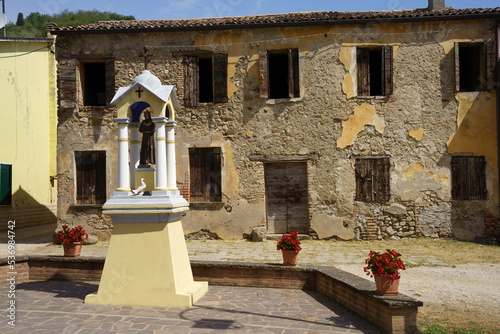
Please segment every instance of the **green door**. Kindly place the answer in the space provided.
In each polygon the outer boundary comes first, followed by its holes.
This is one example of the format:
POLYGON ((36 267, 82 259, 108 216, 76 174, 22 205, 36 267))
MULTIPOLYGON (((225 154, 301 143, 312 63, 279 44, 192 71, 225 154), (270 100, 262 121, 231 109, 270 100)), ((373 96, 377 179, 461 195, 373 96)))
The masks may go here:
POLYGON ((0 205, 11 205, 12 195, 12 164, 0 164, 0 205))

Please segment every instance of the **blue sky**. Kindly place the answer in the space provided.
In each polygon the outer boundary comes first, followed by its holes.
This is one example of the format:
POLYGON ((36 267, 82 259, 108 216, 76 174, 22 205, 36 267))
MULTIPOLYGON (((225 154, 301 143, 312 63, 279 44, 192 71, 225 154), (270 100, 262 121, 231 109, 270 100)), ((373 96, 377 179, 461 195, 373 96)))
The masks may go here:
MULTIPOLYGON (((22 12, 25 17, 32 12, 37 12, 51 14, 58 13, 66 9, 72 11, 80 9, 89 10, 96 9, 100 11, 108 11, 126 15, 133 15, 138 19, 169 19, 250 15, 263 14, 270 14, 307 11, 344 11, 393 10, 423 8, 427 7, 428 0, 329 0, 314 1, 292 0, 201 0, 5 0, 5 12, 9 21, 16 22, 18 13, 22 12)), ((447 0, 446 5, 455 8, 485 8, 500 7, 500 0, 447 0)))

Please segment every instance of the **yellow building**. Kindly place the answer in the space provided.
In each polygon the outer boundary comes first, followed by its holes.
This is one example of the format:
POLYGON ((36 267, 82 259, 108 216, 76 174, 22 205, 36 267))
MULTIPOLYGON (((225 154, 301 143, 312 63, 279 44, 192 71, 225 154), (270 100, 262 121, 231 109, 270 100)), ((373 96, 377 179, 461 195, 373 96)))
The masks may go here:
POLYGON ((0 161, 1 165, 0 190, 0 230, 7 230, 8 221, 15 221, 15 228, 53 224, 55 229, 57 202, 57 185, 56 181, 57 167, 56 148, 57 110, 56 65, 54 49, 54 38, 14 38, 2 37, 0 41, 0 88, 2 99, 2 121, 0 125, 0 161))

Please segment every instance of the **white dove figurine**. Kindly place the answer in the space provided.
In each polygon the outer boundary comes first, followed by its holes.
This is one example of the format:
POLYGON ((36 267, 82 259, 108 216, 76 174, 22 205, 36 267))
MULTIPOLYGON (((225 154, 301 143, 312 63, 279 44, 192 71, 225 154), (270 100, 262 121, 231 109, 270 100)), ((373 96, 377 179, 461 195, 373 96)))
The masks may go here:
POLYGON ((132 191, 132 192, 134 196, 141 195, 143 194, 144 190, 146 187, 146 185, 144 181, 144 178, 141 178, 141 184, 137 189, 133 190, 132 191))

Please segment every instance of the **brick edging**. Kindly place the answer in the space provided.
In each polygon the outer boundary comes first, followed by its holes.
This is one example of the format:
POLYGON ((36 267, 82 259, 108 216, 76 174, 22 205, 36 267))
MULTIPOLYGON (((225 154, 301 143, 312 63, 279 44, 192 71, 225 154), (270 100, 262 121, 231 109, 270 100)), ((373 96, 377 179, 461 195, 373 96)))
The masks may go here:
MULTIPOLYGON (((422 302, 401 294, 393 297, 384 297, 375 295, 375 283, 334 267, 314 266, 305 266, 287 267, 277 264, 235 262, 191 261, 193 276, 196 281, 208 281, 210 285, 249 286, 267 288, 278 288, 314 290, 357 313, 383 329, 386 333, 413 333, 418 331, 417 324, 417 317, 418 307, 423 306, 422 302)), ((67 258, 60 256, 25 256, 16 258, 16 283, 31 280, 48 280, 53 279, 83 281, 96 281, 100 279, 105 261, 105 257, 89 257, 67 258)), ((2 284, 7 283, 8 261, 3 257, 0 261, 0 276, 2 284)))

